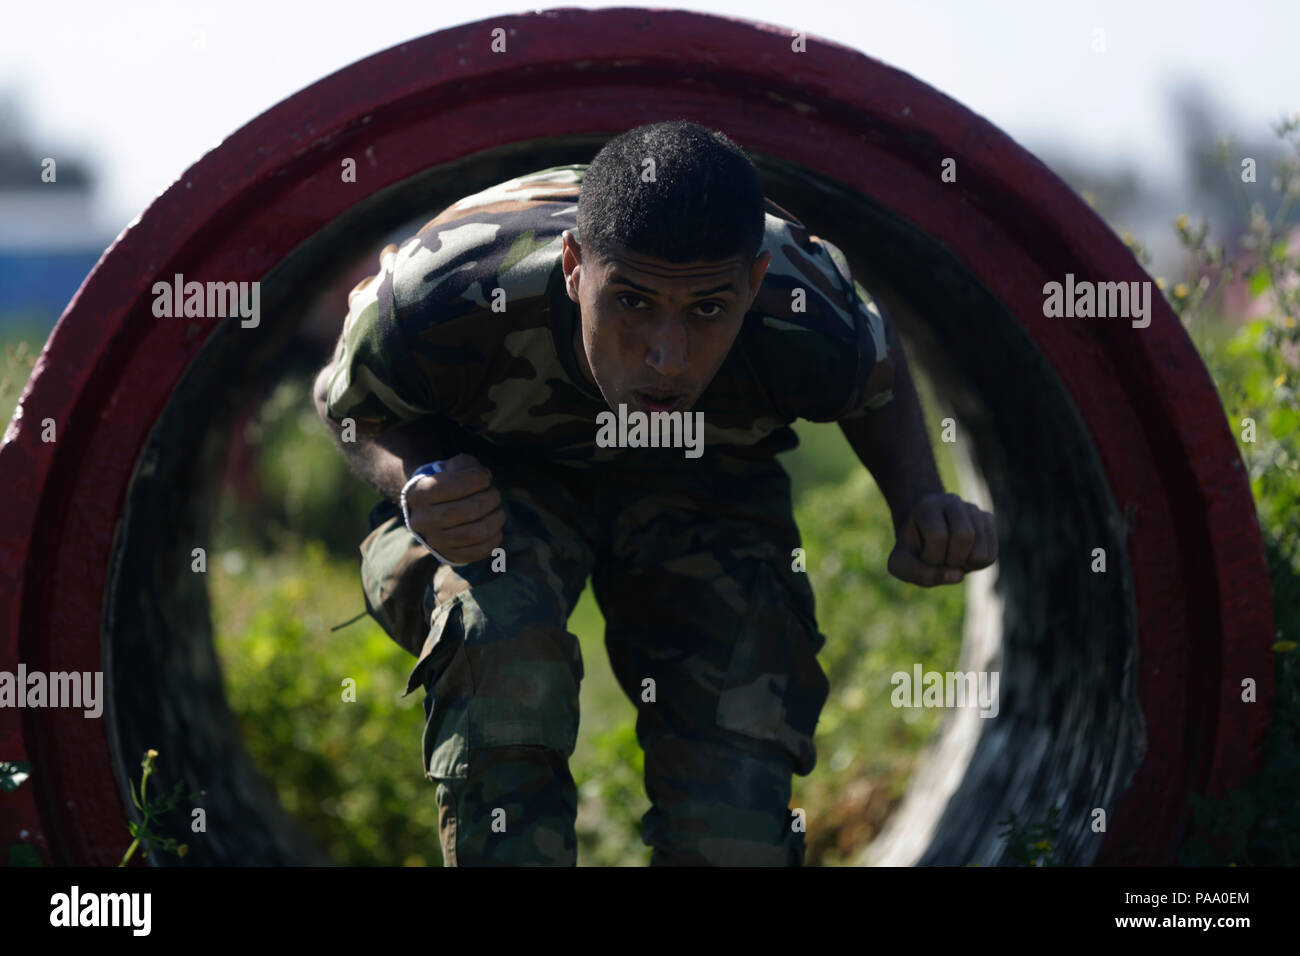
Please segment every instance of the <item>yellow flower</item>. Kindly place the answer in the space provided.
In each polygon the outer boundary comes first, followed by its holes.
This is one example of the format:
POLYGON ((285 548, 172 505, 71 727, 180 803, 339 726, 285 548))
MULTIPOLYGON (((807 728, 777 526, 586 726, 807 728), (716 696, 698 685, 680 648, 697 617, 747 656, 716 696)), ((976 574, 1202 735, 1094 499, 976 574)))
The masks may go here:
POLYGON ((1035 844, 1035 849, 1046 850, 1050 850, 1051 846, 1050 842, 1046 840, 1042 840, 1035 844))
POLYGON ((1275 652, 1284 653, 1290 652, 1295 650, 1297 646, 1297 642, 1293 641, 1278 641, 1273 644, 1272 648, 1275 652))
POLYGON ((1295 327, 1296 323, 1296 319, 1293 317, 1288 315, 1283 318, 1282 323, 1285 328, 1291 328, 1295 327))
POLYGON ((1180 230, 1186 230, 1189 225, 1189 217, 1185 214, 1180 214, 1175 221, 1176 227, 1180 230))
POLYGON ((178 857, 184 857, 189 849, 187 844, 180 844, 178 848, 178 857))
POLYGON ((1166 286, 1166 280, 1162 277, 1157 277, 1156 282, 1158 289, 1164 290, 1166 286))
POLYGON ((159 755, 158 751, 154 749, 148 749, 146 756, 150 758, 157 758, 159 755))
POLYGON ((1286 378, 1286 374, 1282 373, 1276 378, 1273 383, 1277 387, 1282 386, 1285 382, 1286 378))
POLYGON ((1183 298, 1187 297, 1189 290, 1185 283, 1178 283, 1174 289, 1174 296, 1178 298, 1183 298))

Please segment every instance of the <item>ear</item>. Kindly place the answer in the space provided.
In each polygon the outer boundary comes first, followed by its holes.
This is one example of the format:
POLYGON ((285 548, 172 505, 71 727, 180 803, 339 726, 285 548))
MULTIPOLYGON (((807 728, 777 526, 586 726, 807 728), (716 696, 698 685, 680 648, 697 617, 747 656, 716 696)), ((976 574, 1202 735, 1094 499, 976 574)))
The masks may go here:
POLYGON ((581 249, 573 232, 567 229, 562 232, 563 245, 562 260, 562 269, 565 278, 566 290, 572 301, 578 302, 578 282, 580 277, 581 249))

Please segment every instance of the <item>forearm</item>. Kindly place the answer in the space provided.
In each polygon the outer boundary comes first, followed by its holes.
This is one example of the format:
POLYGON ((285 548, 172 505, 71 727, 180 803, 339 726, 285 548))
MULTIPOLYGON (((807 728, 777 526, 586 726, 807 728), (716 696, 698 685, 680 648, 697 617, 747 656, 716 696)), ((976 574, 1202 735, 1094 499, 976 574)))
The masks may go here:
POLYGON ((445 456, 430 435, 426 424, 417 422, 389 432, 377 438, 346 442, 339 440, 339 434, 335 433, 336 440, 354 474, 391 501, 398 502, 401 491, 412 471, 430 461, 441 459, 445 456), (418 426, 422 426, 417 436, 411 431, 418 426))
POLYGON ((861 462, 870 471, 887 502, 896 530, 906 520, 916 502, 923 494, 944 492, 926 429, 924 417, 905 354, 897 341, 891 341, 891 358, 894 363, 893 400, 882 410, 861 418, 839 422, 841 429, 861 462))
POLYGON ((375 437, 358 436, 355 440, 343 440, 343 429, 326 414, 325 395, 320 383, 328 377, 323 372, 316 389, 315 400, 317 411, 355 475, 395 504, 410 473, 421 465, 445 457, 436 434, 427 421, 412 422, 375 437))

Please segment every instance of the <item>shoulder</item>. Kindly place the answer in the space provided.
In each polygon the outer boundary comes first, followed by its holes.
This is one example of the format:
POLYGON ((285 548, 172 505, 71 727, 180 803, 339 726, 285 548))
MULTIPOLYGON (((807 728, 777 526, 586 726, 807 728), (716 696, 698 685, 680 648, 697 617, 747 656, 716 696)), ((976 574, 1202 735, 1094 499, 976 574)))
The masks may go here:
POLYGON ((800 330, 843 341, 856 340, 858 302, 846 259, 834 244, 809 232, 801 222, 769 200, 763 249, 772 254, 758 295, 751 310, 762 319, 761 327, 789 331, 800 330))
POLYGON ((844 406, 864 368, 876 363, 884 341, 875 335, 871 307, 851 275, 847 259, 835 244, 808 231, 804 224, 769 200, 763 249, 772 254, 759 292, 745 322, 746 345, 762 370, 770 394, 787 416, 831 421, 844 406))
POLYGON ((563 230, 576 228, 577 200, 585 165, 553 167, 503 182, 454 202, 400 245, 394 266, 393 291, 395 305, 405 324, 419 317, 442 324, 495 306, 498 312, 532 298, 542 298, 561 251, 563 230))
POLYGON ((835 245, 809 232, 804 225, 787 213, 778 214, 768 211, 763 249, 772 254, 758 294, 745 320, 745 330, 754 346, 776 358, 816 360, 816 356, 847 353, 853 358, 860 338, 862 308, 844 256, 835 245))

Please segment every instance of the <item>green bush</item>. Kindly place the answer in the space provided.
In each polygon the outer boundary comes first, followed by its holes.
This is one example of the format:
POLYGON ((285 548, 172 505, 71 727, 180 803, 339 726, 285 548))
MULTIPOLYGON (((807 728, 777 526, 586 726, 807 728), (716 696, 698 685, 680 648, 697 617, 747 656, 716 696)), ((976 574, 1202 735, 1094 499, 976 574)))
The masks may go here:
MULTIPOLYGON (((1297 225, 1292 211, 1300 195, 1300 120, 1299 116, 1276 127, 1293 153, 1276 164, 1269 188, 1282 195, 1272 218, 1265 216, 1262 203, 1252 204, 1248 231, 1231 250, 1208 241, 1208 223, 1194 227, 1184 215, 1174 225, 1191 258, 1187 279, 1171 289, 1170 301, 1187 327, 1213 377, 1248 470, 1263 537, 1273 596, 1276 660, 1274 714, 1264 742, 1261 769, 1236 790, 1216 800, 1191 792, 1198 832, 1181 848, 1180 861, 1189 865, 1294 865, 1300 861, 1300 667, 1295 649, 1300 636, 1300 353, 1300 254, 1290 249, 1297 225), (1244 282, 1257 316, 1235 328, 1225 321, 1221 293, 1226 282, 1244 282)), ((1228 175, 1235 175, 1230 144, 1224 143, 1218 156, 1228 175)))
POLYGON ((238 501, 229 487, 223 489, 216 528, 225 535, 217 540, 228 547, 256 547, 269 552, 282 546, 299 547, 305 540, 320 540, 334 556, 351 561, 368 530, 367 515, 380 498, 379 494, 354 478, 310 401, 312 380, 308 373, 294 372, 277 383, 242 435, 253 451, 252 477, 257 496, 250 502, 238 501))
POLYGON ((209 566, 216 642, 223 666, 228 699, 241 724, 243 739, 255 764, 275 786, 281 802, 338 864, 441 865, 433 791, 421 770, 422 692, 400 697, 414 660, 367 617, 336 632, 330 629, 364 609, 356 565, 330 558, 321 543, 312 541, 300 549, 269 556, 226 551, 209 566), (355 694, 350 696, 347 681, 355 681, 355 694))

